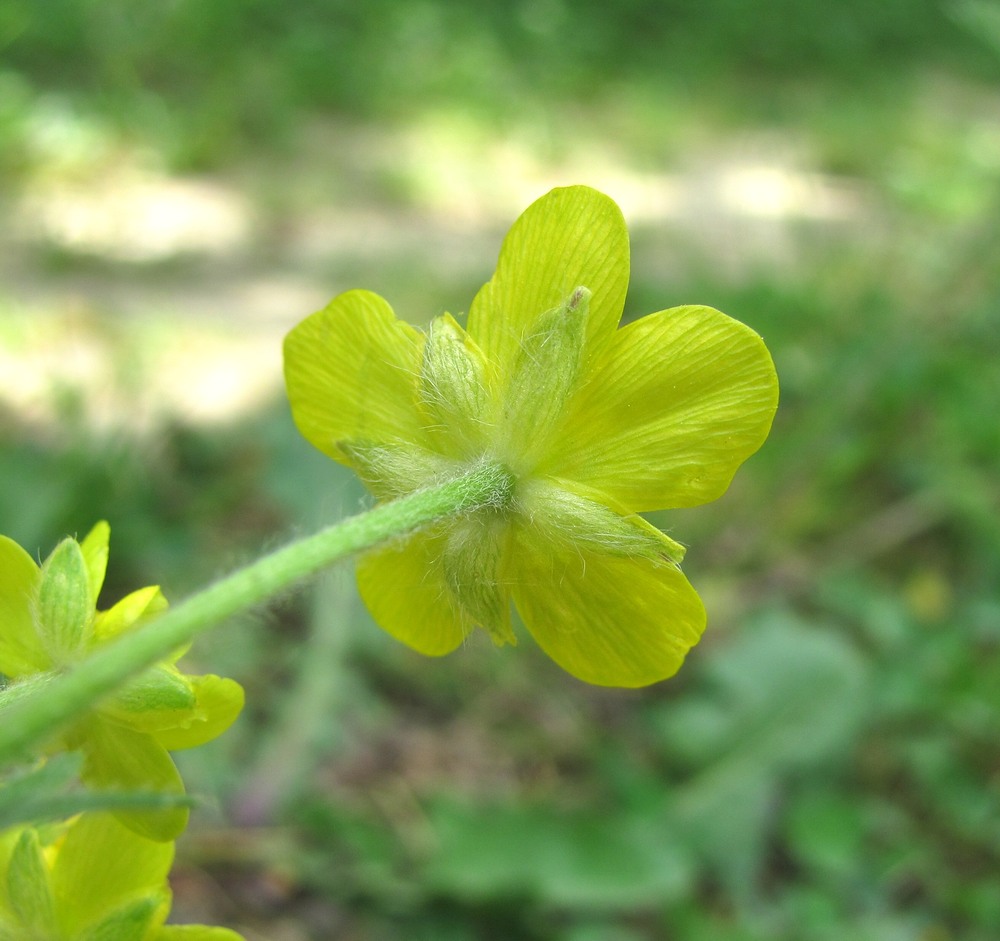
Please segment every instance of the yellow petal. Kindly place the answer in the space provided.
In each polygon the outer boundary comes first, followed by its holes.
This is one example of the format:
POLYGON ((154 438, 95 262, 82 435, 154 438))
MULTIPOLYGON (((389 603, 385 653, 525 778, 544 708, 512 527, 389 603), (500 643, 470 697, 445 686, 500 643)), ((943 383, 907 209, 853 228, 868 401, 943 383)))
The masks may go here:
POLYGON ((0 672, 12 678, 47 670, 52 664, 43 649, 35 629, 32 606, 36 597, 40 580, 40 569, 28 553, 12 540, 0 535, 0 672))
POLYGON ((442 560, 447 546, 446 535, 421 530, 403 541, 393 543, 362 556, 357 565, 357 577, 360 594, 374 620, 392 636, 425 655, 438 656, 449 653, 459 646, 472 626, 449 590, 442 560))
POLYGON ((594 486, 636 511, 697 505, 717 498, 726 490, 738 466, 759 448, 767 436, 777 406, 778 385, 773 363, 761 338, 748 327, 711 308, 688 305, 649 315, 619 330, 609 350, 587 378, 586 385, 571 403, 566 420, 539 471, 594 486))
POLYGON ((503 242, 495 275, 477 294, 469 310, 468 331, 504 376, 512 373, 525 336, 532 331, 542 314, 563 305, 578 287, 586 287, 591 293, 585 357, 592 359, 609 340, 621 316, 628 282, 629 250, 627 230, 619 207, 608 197, 585 186, 556 188, 532 204, 516 221, 503 242))
POLYGON ((340 447, 342 441, 356 441, 383 446, 397 442, 427 446, 426 433, 416 404, 424 338, 420 332, 396 318, 387 301, 369 291, 355 290, 339 295, 322 310, 305 319, 289 333, 284 342, 284 372, 293 418, 302 435, 324 454, 351 466, 351 456, 340 447))
POLYGON ((241 712, 244 704, 245 696, 243 688, 235 680, 209 675, 185 677, 196 697, 196 704, 191 716, 172 728, 161 729, 152 733, 155 740, 165 748, 172 751, 195 747, 212 740, 229 728, 241 712))
POLYGON ((99 521, 91 530, 80 544, 87 569, 91 600, 91 608, 96 608, 101 589, 104 583, 109 555, 110 526, 106 521, 99 521))
POLYGON ((525 625, 542 649, 565 670, 585 682, 603 686, 640 687, 669 677, 679 669, 689 648, 697 643, 705 624, 705 612, 699 597, 680 570, 669 564, 586 551, 554 553, 539 545, 531 533, 518 529, 512 563, 516 572, 513 591, 515 603, 525 625))
MULTIPOLYGON (((165 749, 149 735, 114 725, 98 717, 93 717, 80 725, 74 734, 79 736, 85 757, 82 775, 84 781, 96 790, 117 791, 153 791, 176 795, 184 794, 184 786, 176 767, 165 749)), ((115 815, 121 823, 141 836, 157 841, 172 841, 185 829, 189 814, 187 807, 172 807, 159 810, 117 811, 115 815)))
POLYGON ((85 813, 70 826, 59 848, 52 874, 53 889, 60 904, 60 916, 65 928, 73 934, 139 895, 164 888, 174 855, 174 845, 169 842, 156 842, 143 838, 125 827, 110 813, 85 813))
POLYGON ((94 639, 99 643, 106 641, 135 626, 140 620, 159 614, 169 606, 158 586, 149 586, 133 592, 121 599, 109 609, 97 614, 93 629, 94 639))
POLYGON ((211 927, 199 925, 168 925, 161 928, 149 941, 245 941, 244 937, 229 929, 218 927, 211 927))

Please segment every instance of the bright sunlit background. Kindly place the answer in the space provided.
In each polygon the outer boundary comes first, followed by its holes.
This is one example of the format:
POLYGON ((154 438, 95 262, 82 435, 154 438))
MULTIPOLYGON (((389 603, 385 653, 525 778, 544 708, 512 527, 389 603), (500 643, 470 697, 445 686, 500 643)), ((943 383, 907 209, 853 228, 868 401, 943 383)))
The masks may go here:
POLYGON ((229 925, 255 941, 991 941, 1000 933, 1000 8, 994 0, 701 0, 489 0, 475 5, 454 0, 163 0, 0 0, 0 530, 43 557, 62 536, 110 520, 113 552, 103 606, 150 582, 176 600, 261 551, 364 506, 361 486, 296 436, 283 398, 279 342, 288 328, 344 288, 369 287, 417 324, 444 310, 460 313, 492 271, 502 235, 525 206, 555 184, 590 183, 620 202, 633 237, 629 317, 684 303, 710 303, 754 327, 770 344, 782 382, 782 403, 771 439, 717 504, 653 517, 690 547, 684 568, 709 607, 709 632, 676 680, 637 693, 589 689, 562 673, 529 642, 496 653, 484 634, 446 660, 426 660, 389 640, 363 613, 349 571, 329 573, 270 607, 204 636, 188 659, 190 669, 232 675, 248 688, 248 711, 225 738, 181 758, 189 788, 205 799, 178 851, 175 918, 229 925))

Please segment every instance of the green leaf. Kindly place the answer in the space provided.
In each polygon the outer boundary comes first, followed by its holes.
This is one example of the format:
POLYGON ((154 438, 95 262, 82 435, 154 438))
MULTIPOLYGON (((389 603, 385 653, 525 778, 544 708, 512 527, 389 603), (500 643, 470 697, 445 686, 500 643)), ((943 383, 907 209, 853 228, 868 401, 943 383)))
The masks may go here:
POLYGON ((705 669, 706 689, 672 705, 661 721, 667 752, 688 762, 695 774, 675 795, 671 811, 674 826, 714 867, 732 891, 740 895, 752 891, 755 874, 766 853, 766 825, 777 787, 790 774, 843 760, 866 714, 870 691, 867 664, 845 639, 832 632, 804 625, 787 615, 772 615, 710 660, 705 669))
POLYGON ((785 816, 786 833, 790 848, 797 859, 824 875, 851 878, 858 868, 858 861, 864 858, 866 831, 863 808, 855 798, 831 792, 811 790, 796 796, 785 816))
POLYGON ((689 889, 691 874, 685 854, 653 828, 650 818, 641 816, 566 813, 545 805, 474 807, 444 801, 430 809, 437 848, 424 876, 433 889, 460 897, 481 900, 515 896, 532 897, 551 904, 590 910, 627 910, 645 906, 657 906, 681 896, 689 889))

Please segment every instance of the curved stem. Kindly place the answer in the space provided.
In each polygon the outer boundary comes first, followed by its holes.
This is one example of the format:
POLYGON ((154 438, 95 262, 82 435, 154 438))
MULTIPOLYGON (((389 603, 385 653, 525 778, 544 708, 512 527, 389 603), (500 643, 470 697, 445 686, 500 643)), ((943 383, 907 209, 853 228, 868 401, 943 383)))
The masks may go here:
POLYGON ((151 622, 121 636, 40 688, 28 691, 0 711, 0 767, 21 758, 130 677, 166 658, 170 653, 193 639, 196 635, 244 609, 256 605, 326 566, 441 518, 488 505, 506 505, 510 500, 512 479, 508 471, 496 464, 482 464, 460 477, 371 509, 292 543, 245 566, 171 608, 151 622))

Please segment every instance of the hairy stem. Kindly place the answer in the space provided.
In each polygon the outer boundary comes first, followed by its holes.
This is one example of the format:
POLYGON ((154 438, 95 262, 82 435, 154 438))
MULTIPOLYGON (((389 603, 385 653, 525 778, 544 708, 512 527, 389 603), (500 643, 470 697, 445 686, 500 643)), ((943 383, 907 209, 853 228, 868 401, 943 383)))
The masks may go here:
POLYGON ((436 520, 483 506, 509 503, 513 479, 503 467, 484 463, 462 476, 364 512, 290 544, 255 561, 216 582, 133 631, 124 634, 53 680, 12 699, 0 712, 0 767, 22 758, 131 677, 162 660, 203 631, 283 591, 287 587, 333 563, 436 520))

